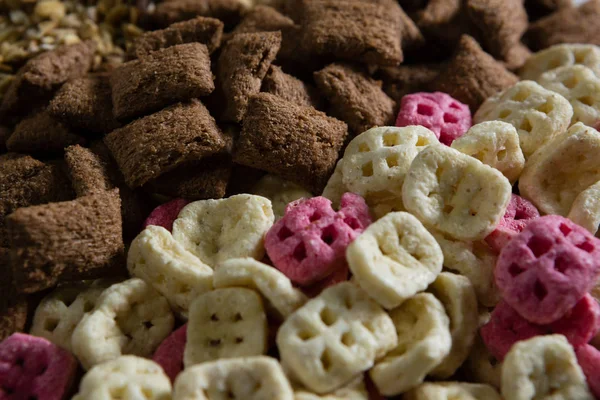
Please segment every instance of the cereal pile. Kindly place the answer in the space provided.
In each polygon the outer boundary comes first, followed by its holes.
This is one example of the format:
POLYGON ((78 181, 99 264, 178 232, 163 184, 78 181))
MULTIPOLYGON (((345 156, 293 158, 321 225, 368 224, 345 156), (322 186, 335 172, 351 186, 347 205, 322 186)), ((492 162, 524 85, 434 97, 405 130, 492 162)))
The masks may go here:
POLYGON ((0 114, 0 400, 268 400, 363 399, 446 400, 600 400, 600 130, 600 0, 577 6, 566 0, 181 0, 83 3, 48 0, 0 0, 0 53, 0 71, 6 74, 0 114))

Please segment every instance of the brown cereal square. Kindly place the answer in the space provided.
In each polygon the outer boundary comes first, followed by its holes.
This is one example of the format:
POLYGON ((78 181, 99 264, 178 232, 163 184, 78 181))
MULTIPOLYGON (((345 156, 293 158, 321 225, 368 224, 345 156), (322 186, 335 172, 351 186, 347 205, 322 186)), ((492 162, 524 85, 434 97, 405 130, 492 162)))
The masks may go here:
POLYGON ((84 138, 71 132, 65 125, 55 119, 46 111, 42 111, 24 119, 16 126, 14 131, 8 139, 6 143, 6 147, 10 152, 31 153, 44 155, 62 153, 65 147, 75 144, 81 144, 85 142, 84 138))
POLYGON ((385 5, 359 1, 319 0, 303 0, 302 5, 303 31, 303 42, 315 53, 347 60, 379 65, 398 65, 403 59, 401 44, 402 28, 397 14, 389 10, 385 5))
POLYGON ((215 199, 221 198, 225 196, 228 183, 231 175, 232 167, 231 159, 229 155, 216 155, 218 156, 209 157, 198 162, 189 163, 182 165, 150 182, 145 185, 145 189, 151 192, 176 198, 182 198, 190 200, 215 199))
POLYGON ((312 106, 318 109, 322 107, 322 101, 316 88, 298 79, 291 75, 287 74, 278 66, 272 65, 269 70, 262 83, 261 91, 276 95, 288 101, 305 106, 312 106))
POLYGON ((440 72, 441 66, 436 64, 408 64, 395 67, 387 67, 381 68, 378 72, 378 76, 383 82, 383 90, 389 96, 399 105, 402 98, 406 95, 411 93, 427 91, 429 86, 438 76, 440 72))
POLYGON ((565 43, 585 43, 589 44, 600 45, 600 25, 598 22, 600 19, 600 0, 591 0, 578 7, 563 8, 529 25, 528 31, 526 34, 526 39, 530 46, 535 50, 540 50, 555 45, 565 43))
POLYGON ((195 100, 185 103, 179 103, 153 114, 137 120, 107 135, 104 139, 125 178, 127 184, 132 188, 138 187, 186 162, 198 160, 204 157, 226 151, 230 140, 223 135, 212 116, 200 101, 195 100))
POLYGON ((122 269, 124 250, 122 237, 120 203, 118 189, 78 198, 71 201, 20 208, 7 217, 10 240, 10 253, 13 276, 17 289, 22 293, 34 293, 54 286, 62 281, 66 281, 107 277, 122 269))
POLYGON ((110 81, 112 91, 113 109, 115 116, 120 120, 127 120, 149 114, 177 102, 210 94, 214 89, 214 85, 208 49, 205 45, 198 43, 188 43, 174 46, 151 53, 136 60, 130 61, 113 71, 110 81))
POLYGON ((121 126, 113 114, 113 108, 108 74, 77 78, 69 81, 61 87, 49 105, 48 112, 51 116, 72 128, 96 134, 105 134, 121 126))
POLYGON ((83 76, 89 71, 92 66, 96 42, 88 41, 67 46, 62 46, 52 51, 44 52, 28 61, 18 72, 15 78, 7 90, 0 106, 0 114, 11 116, 27 112, 34 106, 43 104, 50 99, 54 91, 67 81, 71 79, 83 76))
POLYGON ((273 31, 280 31, 294 25, 294 21, 290 18, 280 13, 275 9, 268 6, 260 5, 253 8, 252 10, 245 14, 243 18, 233 31, 233 34, 242 33, 266 32, 273 31))
POLYGON ((218 19, 206 17, 197 17, 187 21, 175 23, 165 29, 147 32, 143 34, 135 40, 130 50, 130 54, 137 58, 145 56, 155 51, 176 45, 196 42, 206 45, 209 53, 212 53, 220 46, 223 34, 224 24, 218 19))
POLYGON ((316 193, 320 193, 334 169, 341 148, 348 133, 346 124, 310 107, 300 106, 268 93, 261 93, 250 98, 247 114, 243 122, 243 127, 234 152, 234 162, 272 173, 311 189, 316 193))
POLYGON ((445 92, 456 99, 468 105, 473 114, 487 98, 515 84, 519 79, 490 55, 484 52, 476 41, 471 36, 463 35, 458 48, 453 58, 432 83, 433 90, 445 92))
POLYGON ((239 122, 243 119, 247 106, 249 97, 260 92, 262 81, 276 56, 281 44, 281 32, 258 32, 256 33, 242 33, 233 35, 223 48, 219 58, 217 69, 217 81, 226 103, 222 118, 228 122, 239 122))
POLYGON ((314 74, 315 81, 320 91, 331 105, 333 115, 347 123, 351 131, 355 134, 361 133, 375 126, 381 126, 392 125, 394 121, 395 102, 385 94, 381 87, 381 82, 373 79, 357 67, 345 64, 332 64, 314 74))
POLYGON ((103 192, 114 188, 109 176, 106 166, 99 157, 89 149, 76 145, 65 148, 65 159, 72 185, 78 197, 85 196, 100 192, 103 192))
POLYGON ((209 17, 221 20, 226 24, 230 25, 238 22, 242 13, 247 9, 247 1, 243 0, 167 0, 157 4, 155 11, 151 14, 151 18, 158 27, 164 28, 174 23, 188 20, 200 16, 209 17))

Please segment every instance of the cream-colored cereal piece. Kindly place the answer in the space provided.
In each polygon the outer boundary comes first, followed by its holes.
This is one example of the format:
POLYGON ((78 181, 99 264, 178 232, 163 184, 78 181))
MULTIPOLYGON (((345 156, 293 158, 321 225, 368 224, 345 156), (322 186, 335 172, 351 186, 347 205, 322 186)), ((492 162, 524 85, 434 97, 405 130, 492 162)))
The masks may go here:
POLYGON ((173 400, 224 400, 228 399, 259 400, 293 400, 294 396, 291 386, 286 377, 280 364, 273 358, 262 356, 255 357, 224 359, 203 363, 184 370, 175 380, 173 400))
POLYGON ((594 129, 578 122, 570 128, 567 133, 556 138, 537 153, 526 165, 519 182, 519 187, 521 195, 532 202, 542 213, 567 216, 576 197, 583 191, 593 184, 600 180, 600 133, 594 129))
POLYGON ((230 258, 249 257, 260 259, 264 256, 264 235, 274 223, 274 216, 270 200, 260 196, 241 194, 218 200, 202 200, 191 203, 182 209, 173 226, 173 237, 182 244, 189 251, 195 255, 212 268, 218 264, 230 258))
POLYGON ((285 213, 285 208, 289 203, 302 198, 309 198, 313 195, 308 191, 300 186, 292 182, 284 180, 274 175, 266 175, 253 187, 252 192, 253 194, 267 198, 271 201, 273 212, 276 220, 281 218, 285 213))
POLYGON ((477 334, 474 344, 466 361, 464 369, 469 375, 468 375, 473 381, 490 385, 498 389, 501 387, 502 367, 502 363, 493 356, 488 350, 480 336, 477 334))
POLYGON ((302 389, 296 390, 294 393, 294 400, 369 400, 369 394, 367 390, 362 375, 348 385, 336 390, 331 393, 323 395, 318 395, 302 389))
POLYGON ((397 347, 391 351, 370 370, 369 374, 381 394, 388 396, 394 396, 405 392, 421 384, 429 373, 450 353, 452 342, 449 326, 450 322, 442 304, 430 293, 420 293, 406 301, 399 307, 391 311, 390 315, 396 328, 398 339, 397 347))
POLYGON ((96 303, 94 310, 84 316, 73 332, 72 341, 72 350, 86 370, 95 365, 115 359, 124 354, 129 354, 144 357, 151 355, 159 344, 171 333, 174 323, 174 318, 169 306, 168 301, 144 281, 138 278, 133 278, 123 282, 112 285, 101 294, 96 303))
POLYGON ((562 67, 576 65, 582 65, 591 69, 600 75, 600 47, 589 44, 563 44, 553 46, 538 52, 529 57, 522 69, 520 75, 521 79, 526 80, 536 80, 544 73, 562 67))
POLYGON ((437 367, 429 375, 442 379, 446 379, 453 375, 464 362, 469 354, 477 334, 479 317, 477 299, 473 286, 468 278, 453 273, 442 272, 428 289, 443 305, 450 321, 450 331, 452 339, 451 351, 437 367))
POLYGON ((477 384, 457 382, 437 382, 435 383, 427 382, 412 390, 403 396, 403 400, 502 400, 500 394, 492 386, 481 384, 477 384))
POLYGON ((333 173, 330 177, 322 194, 322 196, 332 201, 332 205, 335 209, 339 208, 342 195, 349 191, 343 182, 343 177, 342 173, 343 165, 343 158, 337 162, 336 167, 333 173))
POLYGON ((486 100, 474 116, 474 123, 497 120, 512 124, 517 130, 519 135, 521 148, 526 159, 538 149, 554 137, 566 131, 570 124, 573 116, 573 109, 567 99, 557 93, 546 89, 534 81, 521 81, 504 91, 486 100))
POLYGON ((515 343, 507 354, 503 362, 501 392, 504 400, 527 400, 540 399, 571 400, 590 400, 594 399, 588 388, 585 377, 578 363, 573 349, 563 335, 546 335, 515 343))
POLYGON ((440 246, 444 257, 444 267, 465 276, 470 280, 474 287, 479 303, 487 307, 491 307, 496 305, 500 299, 500 294, 495 284, 493 272, 497 260, 497 256, 489 247, 486 243, 482 241, 470 242, 457 240, 452 238, 448 235, 431 229, 430 231, 440 246))
POLYGON ((389 202, 401 196, 403 183, 412 161, 418 153, 432 143, 439 143, 434 133, 425 127, 419 126, 409 126, 407 127, 378 127, 370 129, 354 138, 348 145, 344 153, 342 169, 343 183, 351 191, 364 197, 370 206, 389 202))
POLYGON ((452 143, 451 147, 463 153, 473 157, 484 163, 498 170, 512 183, 516 181, 524 168, 525 160, 519 142, 519 136, 514 126, 505 122, 499 121, 487 121, 473 126, 468 130, 466 134, 456 140, 452 143))
POLYGON ((596 121, 600 118, 600 78, 590 69, 581 65, 563 67, 544 73, 538 80, 539 84, 547 89, 558 93, 567 99, 573 108, 573 115, 571 123, 582 122, 588 125, 594 125, 596 121))
POLYGON ((132 242, 128 253, 127 264, 128 270, 132 276, 143 279, 151 285, 169 301, 173 310, 185 316, 193 299, 200 295, 212 289, 213 275, 212 269, 191 253, 184 249, 182 245, 174 239, 169 231, 159 226, 147 226, 132 242))
POLYGON ((319 394, 328 393, 348 383, 357 375, 371 368, 374 362, 396 346, 397 338, 393 323, 385 311, 362 290, 351 282, 344 282, 328 288, 295 312, 281 325, 277 335, 277 342, 282 362, 303 385, 310 390, 319 394))
POLYGON ((192 304, 190 308, 187 335, 187 340, 184 353, 184 365, 188 367, 197 364, 222 358, 229 358, 255 356, 265 354, 267 350, 267 321, 261 297, 255 291, 245 288, 223 288, 206 293, 198 297, 192 304))
POLYGON ((357 283, 373 298, 386 308, 390 309, 398 306, 404 301, 417 293, 426 289, 428 285, 434 281, 442 269, 443 255, 441 250, 435 239, 415 216, 404 212, 395 212, 388 214, 371 225, 353 242, 348 247, 346 253, 349 266, 357 283))
POLYGON ((151 360, 134 356, 121 356, 113 360, 95 366, 86 373, 81 382, 79 393, 71 400, 170 400, 172 389, 170 380, 159 365, 151 360))
POLYGON ((492 232, 504 214, 512 193, 510 182, 497 170, 482 163, 476 159, 444 145, 431 145, 417 155, 411 166, 403 187, 403 205, 424 224, 446 233, 459 240, 480 240, 492 232))
POLYGON ((600 181, 597 182, 581 192, 575 199, 567 217, 577 224, 585 228, 593 234, 597 233, 600 222, 600 181))
POLYGON ((215 288, 233 287, 248 287, 258 291, 267 300, 269 308, 273 310, 279 319, 285 319, 307 301, 307 297, 299 290, 293 287, 291 282, 285 275, 275 268, 260 262, 251 258, 239 258, 228 260, 216 268, 214 274, 214 284, 215 288))
POLYGON ((85 314, 91 311, 95 306, 97 299, 101 294, 109 285, 109 281, 95 281, 92 285, 82 284, 75 284, 64 286, 54 290, 43 299, 36 309, 30 331, 31 335, 43 337, 55 344, 67 350, 71 351, 71 338, 74 330, 85 314))

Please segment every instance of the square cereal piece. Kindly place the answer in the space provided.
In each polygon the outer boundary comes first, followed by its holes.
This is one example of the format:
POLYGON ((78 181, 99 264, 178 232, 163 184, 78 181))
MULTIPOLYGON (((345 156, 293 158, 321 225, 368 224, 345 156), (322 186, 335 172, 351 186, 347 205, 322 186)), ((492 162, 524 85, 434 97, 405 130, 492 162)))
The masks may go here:
POLYGON ((79 197, 109 190, 114 188, 107 171, 107 167, 97 155, 89 149, 76 145, 65 148, 65 159, 72 184, 77 196, 79 197))
POLYGON ((59 163, 46 164, 27 155, 9 153, 0 156, 0 246, 8 246, 8 236, 6 230, 6 216, 13 212, 18 208, 58 201, 72 200, 73 195, 67 174, 59 163))
POLYGON ((281 32, 260 32, 258 33, 246 33, 236 34, 225 44, 220 55, 217 67, 217 82, 221 90, 226 102, 223 119, 228 122, 239 122, 243 119, 250 96, 259 93, 262 82, 281 45, 281 32))
POLYGON ((510 72, 499 62, 483 51, 477 42, 471 36, 463 35, 460 40, 459 46, 451 61, 441 70, 438 78, 433 81, 431 86, 434 91, 441 91, 468 105, 473 114, 485 100, 495 94, 515 84, 519 79, 510 72))
POLYGON ((314 73, 314 78, 318 88, 331 105, 333 110, 333 115, 347 123, 351 131, 355 134, 359 134, 375 126, 382 126, 393 125, 396 105, 394 101, 385 94, 381 87, 381 82, 373 79, 357 67, 345 64, 331 64, 322 70, 314 73))
POLYGON ((50 99, 52 93, 68 80, 83 76, 91 69, 96 46, 95 42, 88 41, 72 45, 59 47, 52 51, 44 52, 28 61, 19 71, 4 96, 0 109, 0 113, 9 116, 29 111, 32 106, 41 104, 50 99))
POLYGON ((232 163, 229 155, 218 155, 213 157, 209 157, 198 162, 184 164, 171 171, 164 174, 154 180, 147 183, 144 187, 147 191, 175 198, 183 198, 189 200, 218 199, 225 196, 227 187, 232 171, 232 163))
POLYGON ((138 187, 186 162, 197 160, 207 156, 224 152, 228 146, 229 140, 222 134, 215 121, 206 108, 200 101, 195 99, 185 103, 179 103, 153 114, 137 120, 125 126, 110 133, 104 139, 125 178, 126 183, 132 188, 138 187))
POLYGON ((124 247, 122 237, 120 203, 118 189, 83 197, 70 201, 20 208, 10 215, 7 219, 10 238, 10 253, 13 276, 16 286, 21 293, 34 293, 54 286, 61 281, 89 279, 114 276, 115 272, 124 265, 124 247))
POLYGON ((303 40, 306 46, 318 54, 331 56, 347 60, 379 65, 398 65, 403 59, 401 46, 402 28, 396 14, 383 5, 359 1, 319 0, 304 0, 302 4, 303 28, 303 40))
POLYGON ((132 56, 139 58, 147 55, 154 51, 170 47, 176 45, 197 42, 206 45, 209 53, 213 53, 221 44, 223 33, 224 25, 219 19, 204 17, 201 16, 187 21, 175 23, 165 29, 147 32, 136 38, 129 52, 132 56))
POLYGON ((62 153, 65 147, 75 144, 83 144, 86 140, 84 138, 71 132, 65 125, 55 119, 46 111, 42 111, 24 119, 16 126, 14 131, 8 139, 6 145, 8 151, 23 153, 33 153, 43 155, 62 153))
POLYGON ((304 106, 312 106, 317 109, 322 107, 322 100, 316 88, 302 81, 291 75, 287 74, 278 66, 272 65, 269 70, 262 83, 261 91, 276 95, 288 101, 304 106))
POLYGON ((105 134, 121 126, 113 114, 113 108, 108 74, 92 75, 73 79, 64 84, 49 104, 48 113, 57 120, 62 122, 71 128, 96 134, 105 134))
POLYGON ((600 45, 600 24, 597 23, 600 18, 600 0, 591 0, 576 8, 570 7, 561 9, 529 25, 529 29, 525 36, 526 40, 532 49, 539 50, 558 44, 567 43, 576 43, 600 45))
POLYGON ((126 63, 113 71, 110 81, 112 91, 113 111, 118 120, 127 120, 152 113, 177 102, 210 94, 214 89, 214 85, 208 49, 205 45, 197 43, 188 43, 174 46, 151 53, 138 59, 126 63))
POLYGON ((234 152, 234 162, 273 173, 307 188, 316 193, 320 193, 324 187, 335 166, 339 152, 347 135, 347 125, 340 121, 310 107, 299 106, 271 94, 262 93, 252 97, 249 103, 247 115, 243 123, 243 127, 234 152))
POLYGON ((221 20, 227 25, 236 24, 239 20, 241 15, 248 7, 248 0, 170 0, 161 2, 156 5, 155 11, 151 14, 151 18, 155 25, 161 28, 164 28, 176 22, 186 21, 199 16, 209 17, 221 20))
POLYGON ((402 98, 406 95, 412 93, 428 91, 429 86, 438 76, 440 72, 441 66, 434 64, 412 64, 410 65, 402 65, 395 67, 386 67, 379 69, 376 75, 378 79, 381 79, 383 83, 383 89, 386 94, 399 104, 402 98))
POLYGON ((264 5, 258 5, 245 14, 243 18, 233 31, 232 34, 243 33, 264 32, 275 31, 279 31, 294 25, 294 21, 290 18, 280 13, 274 8, 264 5))

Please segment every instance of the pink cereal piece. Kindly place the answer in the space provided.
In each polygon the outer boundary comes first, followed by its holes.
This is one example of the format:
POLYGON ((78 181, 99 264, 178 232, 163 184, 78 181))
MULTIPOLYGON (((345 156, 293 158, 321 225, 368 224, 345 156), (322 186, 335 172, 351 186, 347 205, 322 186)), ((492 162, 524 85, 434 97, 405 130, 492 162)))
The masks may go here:
POLYGON ((152 359, 161 366, 173 383, 177 376, 184 368, 183 362, 185 345, 187 340, 187 323, 170 334, 158 347, 153 355, 152 359))
POLYGON ((173 227, 173 223, 177 218, 180 212, 188 203, 190 202, 184 199, 174 199, 157 207, 153 210, 145 221, 143 225, 144 228, 151 225, 161 226, 171 232, 173 227))
POLYGON ((0 400, 27 400, 31 399, 46 400, 60 400, 65 398, 73 382, 77 366, 77 361, 69 352, 42 338, 19 333, 15 333, 0 343, 0 400))
POLYGON ((600 398, 600 351, 594 347, 588 344, 575 348, 575 350, 579 365, 582 369, 587 381, 589 387, 596 399, 600 398))
POLYGON ((549 329, 554 333, 561 334, 566 337, 573 347, 577 347, 588 343, 598 332, 600 328, 600 305, 590 294, 586 294, 565 316, 549 325, 549 329))
POLYGON ((504 246, 515 236, 522 231, 531 220, 540 216, 539 212, 533 204, 518 195, 513 194, 503 217, 494 231, 485 238, 486 243, 495 251, 499 253, 504 246))
POLYGON ((303 288, 302 289, 305 294, 310 297, 313 298, 317 296, 324 290, 329 287, 348 280, 349 274, 349 269, 348 264, 344 263, 331 274, 322 280, 311 285, 303 288))
POLYGON ((494 273, 496 282, 506 302, 528 321, 539 324, 549 324, 563 317, 594 285, 600 272, 600 241, 583 228, 563 217, 552 215, 537 218, 529 222, 523 231, 510 240, 500 252, 494 273))
POLYGON ((331 205, 331 201, 323 197, 304 199, 291 203, 287 206, 285 215, 270 229, 265 238, 265 249, 274 266, 282 272, 295 283, 301 286, 309 285, 325 278, 345 264, 345 251, 347 246, 370 224, 371 220, 368 207, 361 197, 352 193, 347 193, 342 196, 340 211, 336 212, 331 205))
POLYGON ((422 92, 405 95, 402 99, 399 113, 396 122, 396 126, 401 127, 413 125, 420 125, 432 130, 443 144, 450 146, 453 141, 461 136, 468 131, 472 124, 472 120, 470 110, 468 106, 456 100, 445 93, 439 92, 429 93, 422 92))
POLYGON ((492 312, 490 321, 480 328, 480 334, 487 348, 493 356, 502 361, 514 343, 547 333, 545 329, 529 322, 522 317, 511 307, 506 302, 501 301, 492 312))

